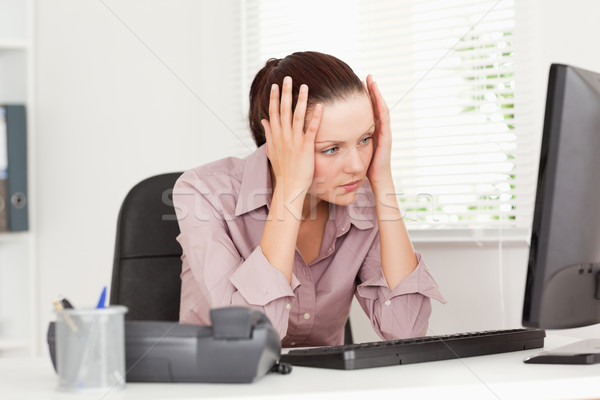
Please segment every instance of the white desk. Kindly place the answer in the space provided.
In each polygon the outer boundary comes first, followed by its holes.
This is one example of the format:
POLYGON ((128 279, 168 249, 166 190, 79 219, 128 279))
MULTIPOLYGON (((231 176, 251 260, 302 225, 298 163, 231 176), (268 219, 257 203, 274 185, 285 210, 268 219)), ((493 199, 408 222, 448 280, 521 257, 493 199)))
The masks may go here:
MULTIPOLYGON (((349 371, 330 370, 295 367, 290 375, 280 375, 270 374, 251 384, 153 384, 129 383, 123 391, 85 395, 63 392, 58 389, 56 376, 48 357, 36 358, 0 358, 0 398, 9 400, 34 399, 38 400, 109 399, 217 399, 236 398, 248 400, 253 399, 352 399, 359 398, 363 400, 450 399, 504 400, 525 399, 583 399, 600 398, 600 365, 581 366, 524 364, 522 360, 525 356, 541 350, 526 351, 427 363, 349 371)), ((546 349, 551 349, 574 341, 575 339, 552 335, 546 339, 546 349)))

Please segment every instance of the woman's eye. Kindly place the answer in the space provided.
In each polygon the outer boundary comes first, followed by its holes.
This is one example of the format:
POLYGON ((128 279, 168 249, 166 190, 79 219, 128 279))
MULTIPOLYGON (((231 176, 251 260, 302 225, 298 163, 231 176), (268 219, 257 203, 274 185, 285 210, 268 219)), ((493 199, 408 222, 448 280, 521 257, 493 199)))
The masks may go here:
POLYGON ((369 137, 366 137, 361 140, 361 144, 366 144, 374 137, 370 136, 367 136, 369 137))
POLYGON ((320 151, 324 154, 329 154, 327 155, 335 154, 337 152, 338 148, 339 147, 333 147, 320 151))

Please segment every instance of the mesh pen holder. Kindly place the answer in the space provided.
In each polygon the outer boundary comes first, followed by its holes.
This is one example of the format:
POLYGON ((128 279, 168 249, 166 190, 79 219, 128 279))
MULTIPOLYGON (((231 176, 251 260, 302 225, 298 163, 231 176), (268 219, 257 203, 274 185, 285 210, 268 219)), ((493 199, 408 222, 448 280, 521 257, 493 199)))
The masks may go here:
POLYGON ((124 317, 128 308, 124 306, 110 306, 106 308, 79 308, 56 311, 56 362, 60 388, 70 391, 102 391, 120 389, 125 386, 125 374, 124 317))

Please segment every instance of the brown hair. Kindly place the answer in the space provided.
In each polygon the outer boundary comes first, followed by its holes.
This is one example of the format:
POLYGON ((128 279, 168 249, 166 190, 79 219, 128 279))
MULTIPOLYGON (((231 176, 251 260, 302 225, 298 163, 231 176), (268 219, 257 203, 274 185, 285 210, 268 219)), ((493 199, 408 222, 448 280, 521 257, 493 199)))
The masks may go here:
POLYGON ((292 110, 296 106, 300 85, 305 84, 309 87, 308 110, 317 103, 327 103, 337 100, 342 100, 357 92, 366 92, 361 80, 346 63, 331 55, 311 51, 294 53, 282 59, 269 59, 261 70, 256 75, 251 85, 249 97, 249 125, 257 148, 266 142, 264 129, 261 123, 262 119, 269 119, 269 107, 270 89, 272 84, 277 84, 281 87, 284 77, 290 76, 293 82, 292 91, 292 110))

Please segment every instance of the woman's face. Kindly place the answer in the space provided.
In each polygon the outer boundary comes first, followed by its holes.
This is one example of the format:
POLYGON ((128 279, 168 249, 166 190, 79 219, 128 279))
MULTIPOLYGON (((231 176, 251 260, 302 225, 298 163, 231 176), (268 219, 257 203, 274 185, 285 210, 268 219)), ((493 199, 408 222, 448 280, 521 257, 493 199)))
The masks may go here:
MULTIPOLYGON (((355 201, 360 187, 364 181, 373 155, 373 148, 372 137, 374 130, 374 121, 372 107, 370 99, 366 93, 357 93, 346 99, 324 104, 322 119, 315 140, 315 160, 313 181, 308 193, 314 198, 339 205, 348 205, 355 201)), ((312 115, 307 115, 308 121, 312 115)))

